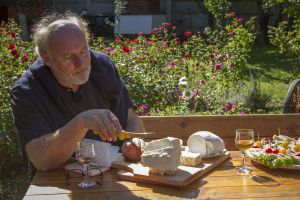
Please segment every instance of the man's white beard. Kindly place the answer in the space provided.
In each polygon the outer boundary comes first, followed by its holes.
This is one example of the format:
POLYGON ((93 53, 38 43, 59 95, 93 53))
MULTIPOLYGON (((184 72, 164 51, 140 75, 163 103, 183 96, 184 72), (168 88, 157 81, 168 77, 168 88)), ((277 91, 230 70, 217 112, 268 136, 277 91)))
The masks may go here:
POLYGON ((81 85, 87 82, 89 78, 89 75, 91 70, 91 66, 90 65, 86 68, 87 69, 79 74, 74 74, 71 76, 69 76, 67 77, 58 72, 57 71, 55 67, 54 66, 54 71, 52 67, 52 72, 56 78, 60 80, 69 85, 81 85))

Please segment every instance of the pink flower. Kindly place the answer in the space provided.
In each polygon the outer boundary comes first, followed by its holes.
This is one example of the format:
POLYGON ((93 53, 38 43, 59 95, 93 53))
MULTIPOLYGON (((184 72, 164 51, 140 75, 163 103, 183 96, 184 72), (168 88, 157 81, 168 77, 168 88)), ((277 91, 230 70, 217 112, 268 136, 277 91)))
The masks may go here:
POLYGON ((15 49, 15 45, 12 43, 11 42, 8 46, 8 49, 12 50, 10 49, 15 49))
POLYGON ((227 111, 225 112, 231 111, 233 107, 233 103, 231 102, 227 102, 224 106, 224 111, 227 111))
POLYGON ((235 12, 233 11, 229 13, 228 16, 230 17, 234 17, 235 16, 235 12))
POLYGON ((114 40, 114 42, 118 43, 122 41, 121 40, 119 37, 116 37, 114 40))
POLYGON ((29 55, 26 53, 22 58, 22 62, 27 62, 29 59, 29 55))
POLYGON ((115 51, 112 47, 108 46, 104 48, 104 52, 108 54, 114 54, 115 52, 115 51))
POLYGON ((175 42, 175 44, 180 45, 182 42, 181 43, 180 39, 176 39, 175 42))
POLYGON ((210 60, 214 60, 215 57, 214 54, 211 53, 210 56, 210 60))
POLYGON ((193 92, 193 97, 192 98, 199 96, 199 90, 198 89, 194 89, 193 92))
POLYGON ((243 19, 242 18, 238 18, 237 21, 239 23, 241 23, 243 19))
POLYGON ((139 107, 141 111, 139 114, 143 116, 147 115, 148 111, 148 105, 144 103, 142 103, 139 107))
POLYGON ((148 44, 148 45, 153 43, 153 40, 149 39, 145 42, 148 44))
POLYGON ((15 49, 11 49, 11 53, 15 58, 19 57, 19 54, 17 50, 15 49))
POLYGON ((185 53, 182 57, 186 59, 187 59, 191 56, 187 53, 185 53))
POLYGON ((240 112, 240 115, 245 115, 247 113, 244 112, 240 112))
POLYGON ((141 35, 143 34, 143 32, 139 32, 136 34, 141 35))
POLYGON ((130 42, 134 44, 135 43, 137 42, 137 39, 135 38, 130 41, 130 42))
POLYGON ((200 84, 203 85, 207 84, 206 83, 206 82, 203 78, 201 81, 200 79, 200 84))
POLYGON ((167 64, 167 67, 172 68, 175 66, 175 62, 171 60, 171 62, 170 60, 167 64))
POLYGON ((161 45, 165 48, 169 47, 168 46, 167 42, 163 41, 161 41, 161 45))
POLYGON ((151 34, 155 34, 158 30, 159 29, 155 28, 151 30, 151 34))
POLYGON ((184 36, 189 37, 193 34, 192 33, 191 31, 186 31, 185 33, 184 31, 184 36))
POLYGON ((16 37, 16 33, 14 32, 9 31, 9 33, 8 31, 6 35, 8 36, 11 35, 12 37, 16 37))
POLYGON ((175 91, 177 94, 181 94, 181 91, 178 85, 175 86, 175 91))
POLYGON ((130 53, 132 50, 132 48, 127 46, 123 46, 122 49, 122 51, 126 53, 130 53))
POLYGON ((221 70, 222 66, 221 64, 217 64, 216 63, 215 68, 217 71, 221 70))
POLYGON ((171 27, 173 25, 169 22, 161 24, 166 27, 171 27))

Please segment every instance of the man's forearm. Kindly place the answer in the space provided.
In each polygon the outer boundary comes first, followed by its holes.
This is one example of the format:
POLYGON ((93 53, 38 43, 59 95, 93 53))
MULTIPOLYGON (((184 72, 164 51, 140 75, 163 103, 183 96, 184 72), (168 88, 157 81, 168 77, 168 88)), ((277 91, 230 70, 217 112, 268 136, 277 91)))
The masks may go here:
POLYGON ((144 132, 144 128, 142 122, 139 118, 137 114, 135 112, 133 108, 130 108, 128 111, 128 118, 126 130, 128 131, 137 132, 144 132))
POLYGON ((43 171, 58 167, 67 160, 68 160, 75 150, 76 148, 76 143, 82 139, 87 131, 87 129, 81 128, 76 121, 72 120, 67 124, 63 127, 54 132, 33 140, 29 142, 26 146, 26 151, 28 156, 30 160, 38 170, 42 170, 43 171))

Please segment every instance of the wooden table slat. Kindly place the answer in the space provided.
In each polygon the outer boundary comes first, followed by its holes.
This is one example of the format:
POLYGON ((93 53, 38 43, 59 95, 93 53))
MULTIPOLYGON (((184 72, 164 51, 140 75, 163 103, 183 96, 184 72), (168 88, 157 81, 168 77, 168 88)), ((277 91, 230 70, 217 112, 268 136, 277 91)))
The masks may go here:
POLYGON ((130 182, 117 179, 116 176, 117 169, 115 169, 105 172, 103 185, 88 189, 79 188, 77 184, 81 181, 83 177, 72 180, 70 186, 65 186, 65 173, 64 169, 59 169, 46 172, 37 172, 24 198, 25 200, 46 199, 137 199, 180 199, 185 198, 189 199, 193 198, 202 199, 244 199, 248 198, 267 199, 300 199, 300 175, 300 171, 279 169, 273 170, 260 165, 254 165, 248 158, 247 162, 254 170, 252 176, 243 176, 236 173, 235 168, 241 165, 241 152, 235 151, 230 154, 232 158, 227 160, 205 176, 195 181, 186 187, 181 189, 161 186, 151 184, 130 182))

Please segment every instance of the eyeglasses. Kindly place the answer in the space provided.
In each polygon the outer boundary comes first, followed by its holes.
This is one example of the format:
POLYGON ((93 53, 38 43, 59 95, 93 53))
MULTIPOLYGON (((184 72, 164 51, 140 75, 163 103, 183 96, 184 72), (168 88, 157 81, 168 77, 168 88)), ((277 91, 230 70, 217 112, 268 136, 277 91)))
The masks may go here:
MULTIPOLYGON (((68 186, 71 184, 70 180, 74 178, 80 178, 80 177, 85 175, 83 170, 79 169, 73 169, 71 170, 66 170, 66 172, 65 185, 68 186)), ((96 169, 96 174, 98 175, 92 176, 97 180, 95 181, 97 185, 102 185, 103 183, 103 173, 101 169, 102 168, 93 167, 89 167, 89 171, 91 170, 95 171, 96 169), (98 172, 100 173, 97 173, 98 172)))

